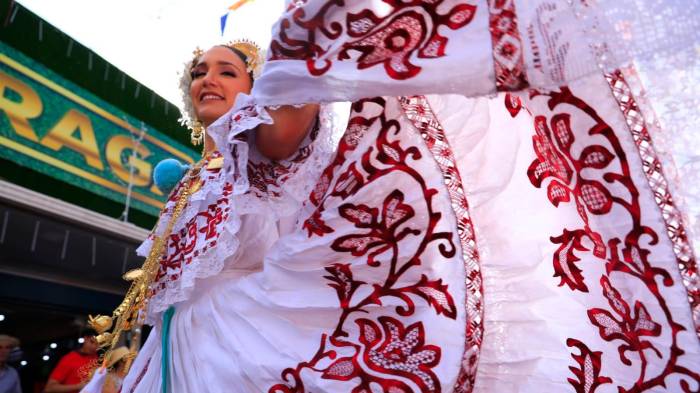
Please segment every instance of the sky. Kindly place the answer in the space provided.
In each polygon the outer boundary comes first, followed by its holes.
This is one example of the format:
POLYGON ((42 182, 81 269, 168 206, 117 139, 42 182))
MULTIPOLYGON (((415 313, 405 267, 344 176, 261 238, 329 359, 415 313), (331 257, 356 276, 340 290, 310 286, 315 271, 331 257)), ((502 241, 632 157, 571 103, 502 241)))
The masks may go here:
POLYGON ((253 40, 264 48, 270 40, 270 28, 284 9, 284 0, 255 0, 230 13, 222 37, 220 27, 220 19, 237 0, 124 0, 116 1, 94 0, 20 0, 16 1, 58 28, 161 96, 175 104, 179 105, 178 74, 196 46, 204 48, 233 39, 246 38, 253 40))

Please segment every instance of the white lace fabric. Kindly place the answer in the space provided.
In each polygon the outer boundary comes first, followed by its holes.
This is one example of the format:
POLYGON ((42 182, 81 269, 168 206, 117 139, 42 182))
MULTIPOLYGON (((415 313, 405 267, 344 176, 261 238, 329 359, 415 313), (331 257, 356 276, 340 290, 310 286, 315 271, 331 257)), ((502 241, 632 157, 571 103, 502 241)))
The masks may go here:
MULTIPOLYGON (((166 251, 161 259, 160 271, 152 286, 146 317, 146 323, 153 325, 158 323, 162 312, 172 305, 189 299, 196 284, 196 280, 213 276, 221 272, 226 263, 234 263, 240 244, 238 237, 241 226, 241 215, 266 213, 276 219, 289 216, 298 211, 302 202, 311 191, 321 171, 327 164, 342 133, 343 125, 339 123, 331 106, 322 106, 313 138, 308 136, 291 161, 272 162, 261 155, 254 147, 254 135, 247 133, 261 124, 271 124, 273 120, 265 108, 257 106, 249 96, 241 95, 233 109, 210 126, 207 131, 213 138, 220 153, 206 159, 198 176, 202 182, 202 187, 190 196, 186 207, 176 222, 170 235, 166 251), (267 189, 263 191, 249 183, 249 168, 255 165, 265 165, 286 169, 282 177, 270 177, 267 189), (224 166, 219 169, 206 169, 210 159, 224 157, 224 166)), ((186 177, 180 182, 171 195, 152 234, 137 250, 138 255, 146 257, 153 246, 155 236, 162 236, 172 215, 179 194, 178 190, 188 184, 190 179, 186 177)))
POLYGON ((286 160, 274 161, 268 159, 255 149, 255 135, 249 131, 261 124, 272 124, 273 121, 265 107, 258 105, 251 96, 240 94, 232 110, 208 129, 209 134, 220 148, 224 156, 224 170, 243 191, 237 198, 236 205, 241 214, 250 214, 263 211, 277 219, 293 215, 311 192, 323 169, 330 161, 346 124, 341 114, 349 112, 345 103, 321 105, 317 123, 309 133, 296 152, 286 160), (264 187, 259 183, 264 181, 264 187))

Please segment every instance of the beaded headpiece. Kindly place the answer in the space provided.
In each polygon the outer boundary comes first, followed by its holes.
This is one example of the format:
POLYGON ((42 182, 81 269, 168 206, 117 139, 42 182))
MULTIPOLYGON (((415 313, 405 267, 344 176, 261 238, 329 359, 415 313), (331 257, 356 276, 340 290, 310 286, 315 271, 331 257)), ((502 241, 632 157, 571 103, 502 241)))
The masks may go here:
MULTIPOLYGON (((196 116, 190 95, 190 86, 192 81, 191 72, 192 68, 205 51, 198 47, 193 52, 193 58, 184 64, 184 68, 180 76, 180 87, 182 102, 180 122, 192 130, 202 127, 197 120, 196 116)), ((265 57, 264 52, 260 47, 250 40, 241 39, 232 41, 226 44, 220 45, 235 49, 246 56, 246 71, 255 79, 259 76, 262 71, 265 57)), ((195 143, 194 137, 193 135, 193 143, 195 143)))

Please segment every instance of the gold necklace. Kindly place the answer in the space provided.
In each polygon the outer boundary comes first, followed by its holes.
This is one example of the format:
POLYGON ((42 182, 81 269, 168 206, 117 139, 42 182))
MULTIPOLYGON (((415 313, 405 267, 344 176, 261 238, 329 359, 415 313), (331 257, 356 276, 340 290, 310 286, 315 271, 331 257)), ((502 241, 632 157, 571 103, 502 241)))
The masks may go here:
MULTIPOLYGON (((98 334, 96 337, 99 347, 110 347, 104 355, 103 365, 109 357, 109 353, 115 348, 122 333, 131 330, 134 326, 142 325, 149 299, 148 292, 156 276, 160 266, 160 261, 166 249, 167 241, 171 234, 174 226, 187 204, 190 196, 201 188, 202 184, 199 174, 205 162, 209 162, 210 154, 208 154, 188 171, 186 175, 186 184, 179 188, 181 193, 178 197, 171 216, 165 229, 161 236, 155 236, 150 252, 141 268, 130 271, 124 274, 123 278, 132 283, 123 301, 113 312, 112 317, 104 315, 89 316, 88 323, 98 334), (110 333, 109 331, 114 323, 114 328, 110 333)), ((164 207, 160 214, 161 215, 166 211, 164 207)), ((151 233, 152 237, 158 225, 151 233)))

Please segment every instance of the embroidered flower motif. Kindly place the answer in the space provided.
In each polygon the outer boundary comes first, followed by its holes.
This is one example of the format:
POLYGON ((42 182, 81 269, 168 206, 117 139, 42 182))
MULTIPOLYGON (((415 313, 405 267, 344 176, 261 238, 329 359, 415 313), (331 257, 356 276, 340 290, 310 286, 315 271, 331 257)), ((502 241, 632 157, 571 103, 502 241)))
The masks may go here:
POLYGON ((423 325, 420 321, 406 327, 399 321, 389 316, 383 316, 378 318, 381 328, 374 322, 368 319, 360 319, 356 321, 360 330, 360 342, 365 346, 362 354, 365 362, 372 370, 385 374, 402 376, 410 379, 420 387, 423 392, 437 392, 441 390, 439 380, 431 369, 439 363, 441 355, 440 347, 432 345, 425 345, 425 334, 423 325))
POLYGON ((339 215, 350 221, 358 228, 369 229, 369 232, 346 235, 338 238, 331 245, 332 249, 339 252, 349 252, 354 256, 364 256, 371 248, 376 248, 370 255, 367 262, 371 266, 378 266, 378 262, 374 262, 374 257, 389 249, 394 244, 410 233, 415 233, 411 228, 405 228, 397 234, 396 232, 399 226, 415 215, 414 209, 410 205, 403 203, 404 195, 400 190, 394 190, 383 202, 381 220, 379 218, 379 209, 369 207, 365 205, 344 204, 339 207, 339 215))
MULTIPOLYGON (((558 147, 569 147, 573 141, 571 130, 562 126, 553 138, 549 127, 544 116, 536 116, 534 122, 536 134, 533 138, 534 147, 537 157, 529 167, 527 173, 530 180, 534 186, 539 187, 546 178, 552 176, 558 179, 566 185, 570 185, 573 173, 563 154, 555 147, 555 139, 558 147)), ((554 204, 555 202, 550 198, 554 204)))
POLYGON ((576 361, 578 368, 574 366, 569 367, 576 378, 568 378, 569 383, 574 387, 577 393, 593 393, 600 385, 613 382, 611 378, 600 375, 602 366, 601 363, 602 351, 591 351, 583 342, 569 337, 567 340, 567 346, 579 349, 580 355, 571 354, 572 358, 576 361))
POLYGON ((600 336, 607 341, 620 340, 624 342, 618 349, 621 361, 628 366, 632 364, 625 354, 629 351, 636 351, 641 352, 646 349, 652 349, 661 358, 661 353, 648 341, 642 339, 643 335, 654 337, 661 335, 661 325, 652 320, 650 314, 642 302, 636 301, 634 307, 634 315, 630 313, 630 307, 617 290, 611 285, 607 276, 602 276, 600 281, 603 289, 603 293, 617 317, 607 310, 599 308, 589 309, 588 315, 592 323, 599 328, 600 336))

